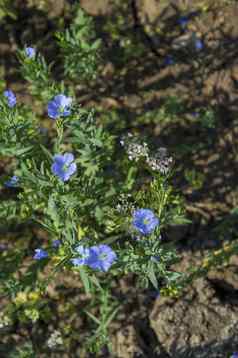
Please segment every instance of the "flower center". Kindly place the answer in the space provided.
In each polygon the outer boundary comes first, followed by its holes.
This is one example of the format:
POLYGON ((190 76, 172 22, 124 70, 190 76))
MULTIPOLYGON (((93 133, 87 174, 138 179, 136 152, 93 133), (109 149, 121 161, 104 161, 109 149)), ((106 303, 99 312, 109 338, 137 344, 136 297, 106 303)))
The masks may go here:
POLYGON ((106 260, 107 256, 107 254, 105 253, 103 253, 99 255, 100 260, 106 260))
POLYGON ((68 109, 68 106, 66 105, 61 105, 59 108, 59 113, 62 114, 68 109))
POLYGON ((67 171, 69 167, 69 165, 68 164, 64 164, 62 168, 63 171, 66 172, 67 172, 67 171))
POLYGON ((145 225, 149 224, 149 220, 145 218, 144 220, 143 218, 143 224, 145 225))

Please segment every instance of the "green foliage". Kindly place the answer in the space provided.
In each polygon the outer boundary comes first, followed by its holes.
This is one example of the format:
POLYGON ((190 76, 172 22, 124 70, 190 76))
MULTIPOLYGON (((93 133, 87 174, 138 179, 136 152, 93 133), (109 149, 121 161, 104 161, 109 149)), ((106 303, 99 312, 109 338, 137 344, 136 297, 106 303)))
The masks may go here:
MULTIPOLYGON (((19 60, 21 64, 21 73, 25 80, 29 83, 30 87, 30 91, 32 95, 40 99, 45 101, 50 99, 53 95, 59 91, 60 87, 55 84, 52 79, 51 68, 53 64, 49 65, 48 66, 43 56, 39 53, 37 53, 36 58, 31 59, 27 57, 24 50, 18 52, 19 60)), ((61 90, 62 88, 63 84, 61 84, 61 90)))
POLYGON ((88 311, 85 312, 93 323, 95 327, 92 334, 88 339, 86 343, 88 349, 93 353, 98 353, 103 346, 107 346, 111 350, 111 344, 110 337, 108 329, 111 322, 117 314, 119 307, 113 299, 108 289, 106 288, 103 289, 96 278, 94 278, 95 287, 96 291, 94 293, 94 299, 91 304, 91 308, 95 308, 99 307, 100 313, 98 318, 94 315, 88 311))
POLYGON ((113 10, 110 16, 105 19, 106 20, 103 25, 103 31, 106 35, 109 43, 111 42, 113 51, 112 49, 111 55, 115 63, 120 66, 124 66, 128 61, 133 59, 137 59, 145 54, 148 50, 139 37, 137 32, 134 27, 134 21, 131 16, 131 3, 126 0, 121 0, 119 1, 115 0, 113 3, 113 10))
POLYGON ((216 122, 216 116, 213 109, 208 108, 200 111, 199 116, 199 122, 201 123, 202 127, 207 128, 215 128, 216 122))
POLYGON ((94 37, 96 37, 92 18, 86 15, 86 14, 78 5, 75 9, 75 16, 69 29, 67 29, 63 32, 57 32, 56 37, 61 50, 64 63, 64 70, 65 76, 77 81, 81 80, 88 82, 91 80, 95 80, 98 74, 98 69, 100 56, 99 56, 101 45, 101 40, 94 37))
POLYGON ((16 19, 16 14, 15 10, 13 6, 13 1, 11 0, 0 0, 0 19, 1 21, 4 17, 9 16, 14 19, 16 19))
MULTIPOLYGON (((24 240, 25 244, 2 253, 1 258, 2 271, 0 277, 3 292, 13 299, 12 315, 24 323, 28 321, 34 322, 47 316, 44 306, 44 300, 36 298, 34 294, 41 296, 60 270, 73 270, 77 272, 83 283, 86 292, 97 296, 100 304, 99 319, 87 309, 87 314, 97 326, 87 345, 93 353, 109 342, 108 326, 118 310, 114 304, 110 305, 111 297, 108 290, 114 277, 126 275, 130 272, 136 274, 140 283, 147 288, 151 282, 157 290, 161 284, 174 282, 179 275, 170 270, 169 266, 176 261, 176 254, 169 245, 162 245, 160 231, 170 224, 183 221, 183 210, 180 200, 173 192, 173 188, 168 184, 169 176, 155 171, 143 160, 131 161, 126 150, 121 149, 118 156, 117 131, 100 119, 100 114, 91 109, 84 109, 76 102, 73 89, 68 87, 62 82, 58 84, 52 79, 50 67, 38 52, 34 58, 28 58, 24 51, 19 51, 19 58, 21 65, 21 72, 30 85, 31 92, 42 108, 46 108, 49 100, 58 93, 73 93, 73 102, 70 115, 52 121, 50 136, 40 131, 41 115, 30 108, 19 104, 9 109, 6 98, 2 97, 0 103, 3 118, 0 128, 0 155, 9 157, 12 161, 8 170, 19 178, 19 185, 13 189, 11 202, 7 200, 0 203, 0 218, 2 222, 15 223, 27 226, 29 223, 40 226, 47 234, 48 239, 44 244, 49 255, 47 259, 35 261, 28 265, 25 274, 18 279, 14 278, 17 271, 21 270, 23 260, 33 254, 28 245, 30 241, 24 240), (71 260, 75 255, 75 249, 79 244, 86 245, 89 239, 91 245, 110 244, 117 253, 118 259, 108 273, 106 287, 100 284, 96 274, 87 266, 72 267, 71 260), (149 237, 135 240, 136 233, 131 224, 134 208, 150 207, 160 219, 161 226, 149 237), (61 182, 52 172, 51 167, 54 154, 73 152, 76 158, 77 174, 68 182, 61 182), (125 198, 126 210, 116 210, 120 196, 125 198), (52 245, 57 238, 62 243, 57 251, 52 245), (45 270, 51 270, 47 277, 38 275, 45 270), (93 289, 96 284, 98 293, 93 289)), ((2 180, 3 187, 7 177, 2 180)), ((93 69, 88 70, 93 76, 93 69)), ((97 52, 96 46, 92 51, 97 52)))
POLYGON ((10 353, 9 358, 36 358, 36 356, 34 352, 33 347, 31 342, 27 342, 21 346, 20 347, 15 349, 10 353))
POLYGON ((184 288, 188 285, 194 280, 200 277, 204 277, 210 270, 215 268, 225 266, 229 263, 229 259, 234 255, 238 255, 238 243, 237 239, 230 243, 226 241, 221 248, 210 253, 204 258, 200 265, 196 267, 192 266, 187 270, 186 275, 183 276, 180 281, 177 282, 178 286, 180 289, 184 288))
POLYGON ((205 175, 204 174, 199 172, 194 169, 185 169, 184 176, 185 174, 185 179, 186 179, 193 189, 198 190, 202 188, 204 183, 205 177, 205 175))
MULTIPOLYGON (((122 276, 130 272, 136 274, 140 283, 146 286, 151 282, 157 290, 160 284, 174 282, 179 275, 169 270, 169 266, 176 261, 176 253, 167 245, 162 245, 159 231, 169 225, 183 220, 182 206, 177 196, 173 194, 173 188, 168 184, 169 176, 152 170, 146 162, 139 160, 131 161, 125 149, 118 155, 117 133, 100 120, 100 115, 91 109, 82 109, 73 98, 71 113, 67 116, 52 121, 51 137, 40 132, 40 115, 28 107, 19 105, 9 109, 6 99, 2 97, 0 102, 3 118, 0 128, 0 155, 4 156, 8 155, 12 160, 8 173, 14 173, 19 179, 19 185, 12 190, 11 206, 8 200, 0 202, 0 217, 2 222, 17 223, 26 226, 33 223, 40 226, 47 234, 48 239, 45 244, 49 257, 29 264, 23 276, 16 280, 15 273, 21 268, 22 260, 33 253, 28 247, 28 241, 22 246, 1 254, 2 272, 0 278, 2 283, 3 291, 13 298, 14 306, 13 312, 21 322, 30 321, 34 323, 44 314, 44 301, 30 298, 30 292, 42 294, 60 269, 77 271, 87 293, 94 293, 95 281, 99 291, 100 318, 96 318, 90 311, 86 312, 97 326, 93 335, 88 342, 90 348, 94 353, 103 345, 109 342, 108 327, 116 312, 115 305, 109 306, 110 296, 108 292, 111 282, 115 276, 122 276), (75 249, 79 244, 87 245, 89 239, 91 245, 110 244, 117 253, 118 261, 107 274, 109 283, 105 287, 98 283, 97 275, 87 266, 72 267, 71 260, 75 255, 75 249), (146 238, 135 239, 136 234, 131 222, 134 208, 150 207, 160 219, 161 225, 153 234, 146 238), (76 158, 77 174, 68 182, 61 182, 52 172, 51 167, 54 154, 73 152, 76 158), (120 212, 116 209, 119 199, 123 195, 126 199, 126 210, 120 212), (56 239, 61 241, 60 249, 55 250, 51 243, 56 239), (38 274, 46 269, 51 271, 47 278, 38 274)), ((56 93, 73 93, 73 90, 66 87, 63 82, 57 84, 50 76, 50 68, 39 53, 33 58, 28 58, 23 51, 19 51, 21 72, 26 80, 30 82, 32 95, 37 98, 42 107, 46 108, 48 102, 56 93)), ((92 67, 89 72, 93 74, 92 67)), ((3 187, 6 178, 2 182, 3 187)))

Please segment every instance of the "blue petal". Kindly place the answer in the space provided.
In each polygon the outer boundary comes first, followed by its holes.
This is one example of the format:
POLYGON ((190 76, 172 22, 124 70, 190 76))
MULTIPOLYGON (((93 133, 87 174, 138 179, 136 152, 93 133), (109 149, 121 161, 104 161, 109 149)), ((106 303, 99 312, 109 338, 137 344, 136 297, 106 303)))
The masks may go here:
POLYGON ((73 265, 77 266, 81 266, 85 264, 85 260, 81 258, 73 258, 72 260, 71 258, 71 263, 72 261, 73 265))
POLYGON ((76 164, 74 163, 73 163, 68 167, 67 174, 71 176, 72 175, 76 172, 77 168, 76 164))
POLYGON ((4 96, 6 97, 8 102, 8 106, 11 108, 15 106, 16 104, 16 97, 14 93, 12 92, 14 91, 9 90, 5 90, 4 92, 4 96))
POLYGON ((30 59, 35 57, 35 49, 31 47, 26 47, 25 52, 26 55, 29 59, 30 57, 30 59))
POLYGON ((59 154, 55 154, 53 158, 55 163, 56 163, 60 166, 64 166, 65 164, 65 160, 64 155, 59 154))
POLYGON ((71 153, 65 153, 63 157, 64 159, 64 163, 68 165, 74 161, 74 155, 71 153))
POLYGON ((57 105, 52 101, 48 103, 48 114, 50 118, 55 119, 58 117, 59 117, 59 113, 57 105))
POLYGON ((68 97, 64 96, 66 95, 60 94, 56 96, 55 95, 54 100, 56 104, 60 109, 60 107, 64 108, 70 106, 71 102, 72 102, 72 98, 68 97))

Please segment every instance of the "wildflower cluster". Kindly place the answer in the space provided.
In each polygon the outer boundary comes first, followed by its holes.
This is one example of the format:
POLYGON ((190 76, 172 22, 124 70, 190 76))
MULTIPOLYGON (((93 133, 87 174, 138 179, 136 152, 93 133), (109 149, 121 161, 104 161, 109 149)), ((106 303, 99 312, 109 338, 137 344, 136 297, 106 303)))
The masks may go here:
MULTIPOLYGON (((14 87, 2 85, 0 95, 0 153, 2 161, 0 183, 1 190, 0 221, 4 231, 3 244, 0 243, 0 293, 11 302, 0 315, 0 332, 7 331, 22 322, 37 326, 37 321, 48 323, 53 311, 55 324, 55 312, 49 302, 52 291, 59 311, 56 317, 61 317, 60 329, 51 330, 46 336, 44 350, 65 350, 69 353, 71 342, 91 351, 93 357, 103 347, 110 344, 108 327, 122 305, 118 301, 118 281, 129 274, 135 284, 151 290, 147 294, 154 298, 165 295, 178 298, 181 290, 193 280, 205 275, 211 268, 226 264, 231 256, 238 254, 238 245, 230 240, 234 228, 229 224, 223 228, 227 243, 203 259, 200 266, 188 268, 185 273, 176 272, 170 267, 179 260, 172 245, 168 228, 189 222, 184 217, 183 202, 170 183, 175 165, 174 160, 166 149, 147 137, 130 134, 120 137, 127 126, 131 111, 122 111, 114 99, 115 87, 105 104, 116 108, 104 114, 104 105, 91 108, 91 100, 84 108, 85 96, 94 98, 95 92, 109 94, 102 80, 121 77, 130 80, 130 73, 123 68, 128 58, 137 66, 132 72, 142 74, 140 60, 150 47, 158 58, 159 67, 171 78, 183 62, 200 74, 200 65, 207 55, 202 51, 210 40, 194 29, 200 24, 188 24, 197 14, 183 12, 181 17, 172 16, 163 26, 163 20, 156 29, 156 36, 151 37, 150 25, 139 24, 144 20, 140 13, 136 14, 137 1, 115 0, 126 12, 113 15, 100 26, 100 30, 108 32, 105 53, 111 47, 117 50, 109 60, 116 59, 116 65, 101 66, 102 42, 96 38, 92 19, 82 11, 78 5, 72 6, 72 14, 65 20, 59 21, 60 30, 56 34, 56 42, 52 48, 58 48, 60 64, 47 62, 38 47, 28 42, 17 54, 23 79, 28 83, 25 87, 30 105, 23 104, 21 93, 14 93, 14 87), (58 293, 58 277, 75 281, 77 296, 69 299, 66 304, 58 293), (131 23, 125 15, 129 7, 134 17, 134 25, 148 41, 139 44, 137 31, 128 31, 131 23), (71 333, 74 324, 80 329, 81 322, 93 328, 89 335, 85 328, 80 341, 75 342, 75 335, 71 333), (74 303, 80 310, 80 321, 71 314, 74 303), (64 325, 65 313, 69 314, 69 324, 64 325), (166 31, 166 39, 162 37, 161 25, 166 31), (67 30, 63 28, 69 20, 71 24, 67 30), (175 32, 166 30, 171 29, 174 21, 175 32), (49 295, 44 295, 50 283, 49 295), (82 296, 83 303, 77 303, 82 296)), ((170 129, 170 122, 178 124, 180 120, 189 120, 201 125, 204 131, 215 127, 216 119, 215 110, 194 108, 194 113, 188 113, 190 101, 181 102, 180 96, 165 96, 162 106, 153 106, 154 90, 157 86, 153 77, 145 83, 136 82, 143 98, 152 110, 145 113, 139 110, 134 113, 141 113, 130 126, 135 133, 146 125, 154 124, 163 134, 174 133, 174 125, 170 129)), ((192 168, 184 171, 185 178, 192 189, 202 189, 206 177, 192 168)), ((185 153, 204 145, 199 141, 188 145, 182 141, 174 151, 185 153)), ((32 344, 25 344, 13 356, 35 357, 32 344)), ((238 354, 229 352, 232 358, 238 358, 238 354)), ((148 57, 151 64, 155 56, 148 57)), ((68 2, 65 9, 71 9, 68 2)), ((207 137, 209 142, 215 138, 207 137)))
MULTIPOLYGON (((6 90, 0 97, 0 106, 3 116, 0 127, 0 154, 9 156, 10 163, 5 174, 0 178, 4 190, 11 195, 11 200, 0 202, 0 221, 5 225, 17 222, 26 227, 33 223, 45 233, 45 238, 31 237, 31 246, 25 241, 20 254, 14 256, 10 250, 2 257, 4 270, 4 260, 14 266, 4 274, 3 286, 2 290, 14 298, 16 307, 23 307, 21 313, 24 320, 30 319, 33 323, 41 317, 41 308, 34 299, 27 303, 27 292, 43 292, 59 270, 73 270, 83 283, 86 292, 99 291, 105 302, 105 290, 99 279, 103 276, 107 290, 114 277, 134 273, 145 287, 151 284, 158 290, 160 285, 175 281, 175 273, 169 270, 169 266, 176 260, 176 255, 161 238, 161 230, 170 224, 183 219, 183 213, 178 199, 172 193, 172 187, 167 183, 171 160, 164 149, 160 148, 155 156, 151 153, 146 142, 139 143, 130 135, 120 142, 126 148, 126 156, 123 150, 122 158, 118 158, 117 143, 117 136, 94 110, 82 108, 78 102, 74 87, 63 82, 56 83, 51 75, 50 67, 38 50, 33 47, 26 47, 18 53, 22 75, 30 84, 29 90, 38 109, 21 104, 12 91, 6 90), (26 278, 16 279, 16 271, 20 270, 26 257, 33 261, 27 268, 26 278), (148 173, 148 166, 153 172, 144 182, 138 179, 140 172, 148 173), (47 117, 50 130, 42 133, 42 119, 47 117), (49 276, 37 274, 46 267, 49 276)), ((76 50, 78 47, 87 60, 94 53, 91 64, 97 56, 98 44, 87 47, 77 34, 83 34, 88 39, 83 23, 83 15, 79 11, 79 17, 77 31, 73 28, 62 37, 58 37, 60 44, 66 52, 71 51, 65 73, 76 80, 76 64, 81 63, 76 50), (76 40, 78 45, 74 47, 76 40)), ((105 333, 112 314, 110 310, 106 309, 99 331, 105 333)), ((51 347, 58 339, 56 335, 48 342, 51 347)), ((89 75, 93 76, 94 70, 89 65, 89 75)), ((83 68, 79 66, 77 74, 82 74, 83 68)))
POLYGON ((120 144, 125 147, 129 160, 137 162, 141 159, 144 159, 145 162, 151 170, 159 172, 163 174, 167 174, 171 167, 173 161, 172 157, 168 156, 167 149, 162 147, 158 148, 156 152, 152 154, 148 146, 146 142, 141 143, 143 144, 137 142, 137 139, 133 137, 133 136, 130 132, 127 136, 120 140, 120 144))
POLYGON ((131 194, 129 193, 127 194, 121 194, 118 199, 117 202, 116 207, 116 211, 120 212, 118 213, 123 213, 130 212, 134 211, 135 207, 135 203, 133 203, 133 198, 131 194))
POLYGON ((56 330, 55 331, 54 330, 47 341, 47 346, 51 349, 53 349, 57 347, 62 345, 63 343, 63 339, 60 331, 56 330))
POLYGON ((173 162, 173 158, 169 156, 168 156, 166 148, 160 147, 157 151, 154 155, 155 156, 148 157, 146 158, 146 162, 148 165, 152 170, 161 172, 162 174, 166 174, 168 173, 173 162))
POLYGON ((143 144, 138 143, 134 140, 133 135, 130 133, 128 133, 127 137, 125 137, 119 141, 121 145, 126 147, 126 150, 128 155, 128 159, 130 160, 134 160, 137 162, 142 157, 147 157, 148 155, 148 146, 146 142, 142 143, 143 144))
MULTIPOLYGON (((126 195, 133 203, 129 212, 122 211, 110 217, 109 212, 113 213, 112 197, 125 197, 124 192, 120 193, 120 187, 113 173, 109 176, 104 160, 113 155, 112 136, 101 127, 97 128, 93 123, 91 111, 85 111, 73 106, 73 99, 62 92, 52 97, 44 107, 47 108, 48 117, 55 123, 58 136, 53 147, 56 153, 51 153, 49 148, 45 147, 43 141, 40 136, 40 146, 36 141, 39 131, 32 123, 32 130, 34 134, 29 144, 33 149, 23 157, 17 154, 16 157, 19 167, 15 169, 16 174, 6 181, 4 185, 10 188, 18 187, 21 189, 18 194, 20 201, 16 201, 12 208, 25 220, 32 218, 48 231, 51 237, 51 248, 37 247, 32 257, 36 260, 48 264, 55 249, 60 248, 60 252, 65 263, 70 262, 74 266, 84 270, 86 275, 90 275, 90 270, 107 272, 117 262, 115 269, 120 267, 119 271, 123 271, 124 259, 121 254, 123 250, 120 240, 111 247, 107 243, 103 236, 109 232, 115 234, 120 231, 119 239, 127 232, 130 236, 133 230, 142 237, 153 234, 155 229, 159 227, 160 219, 151 208, 138 208, 140 204, 135 197, 135 193, 131 192, 126 195), (81 229, 83 239, 86 233, 93 238, 85 243, 77 246, 77 223, 81 226, 85 221, 87 230, 81 229), (93 226, 89 227, 86 222, 94 220, 100 224, 105 220, 106 227, 104 232, 97 232, 93 226), (94 199, 88 189, 90 184, 92 193, 97 193, 94 199), (107 230, 110 219, 112 224, 112 230, 107 230), (38 156, 32 156, 34 146, 38 156), (108 196, 108 184, 112 193, 108 196), (63 148, 70 148, 70 152, 66 152, 63 148), (129 220, 123 216, 129 214, 129 220), (82 190, 77 189, 79 183, 82 190), (81 154, 76 156, 72 152, 81 154), (100 152, 101 148, 105 149, 100 152), (111 207, 111 211, 107 209, 111 207)), ((125 145, 130 159, 137 163, 140 157, 145 157, 145 163, 150 165, 153 170, 158 170, 162 173, 168 173, 164 168, 167 159, 161 148, 159 158, 154 162, 150 155, 147 144, 139 145, 130 142, 125 145)), ((150 254, 148 250, 148 258, 144 265, 150 264, 151 258, 162 256, 157 241, 150 254)), ((35 50, 28 50, 25 60, 38 61, 35 50)), ((139 272, 141 258, 134 256, 134 265, 138 266, 135 271, 139 272)), ((130 254, 132 258, 137 247, 132 245, 130 254)), ((123 185, 123 171, 120 182, 126 189, 127 181, 123 185)), ((8 114, 12 115, 13 108, 9 105, 8 114)), ((125 266, 127 272, 131 257, 125 266)), ((159 176, 156 180, 165 180, 159 176)), ((129 271, 135 270, 133 265, 129 271)), ((164 186, 161 190, 166 190, 164 186)))

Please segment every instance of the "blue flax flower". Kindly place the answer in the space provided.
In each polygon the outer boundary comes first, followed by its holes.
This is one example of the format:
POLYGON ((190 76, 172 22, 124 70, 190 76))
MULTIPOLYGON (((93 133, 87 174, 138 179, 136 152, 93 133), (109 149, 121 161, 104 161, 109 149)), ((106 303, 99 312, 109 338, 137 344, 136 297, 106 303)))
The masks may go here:
POLYGON ((178 23, 184 30, 187 25, 189 21, 189 17, 187 16, 182 16, 178 19, 178 23))
POLYGON ((48 252, 46 250, 42 249, 35 249, 35 255, 33 257, 34 259, 39 260, 43 259, 48 257, 48 252))
POLYGON ((60 95, 56 95, 48 104, 48 114, 50 118, 55 119, 59 118, 61 116, 66 117, 64 116, 69 116, 71 112, 70 107, 72 102, 72 98, 66 96, 62 94, 58 94, 60 95))
POLYGON ((9 180, 4 183, 6 187, 16 187, 19 181, 19 178, 18 177, 14 175, 15 176, 12 176, 9 180))
POLYGON ((117 258, 117 255, 108 245, 102 244, 101 245, 95 246, 90 247, 89 252, 90 253, 88 259, 86 260, 87 265, 93 269, 97 269, 104 272, 107 272, 113 263, 117 258))
POLYGON ((151 261, 157 263, 160 261, 160 257, 158 256, 151 256, 151 261))
POLYGON ((16 97, 14 93, 12 92, 14 91, 9 90, 5 90, 4 92, 4 96, 6 97, 8 102, 8 106, 11 108, 15 106, 16 104, 16 97))
POLYGON ((79 266, 87 264, 87 261, 90 255, 90 250, 81 245, 79 245, 76 249, 76 250, 79 255, 79 257, 71 259, 71 261, 75 266, 79 266))
POLYGON ((174 60, 171 55, 167 55, 165 58, 164 63, 165 66, 169 66, 174 64, 174 60))
POLYGON ((59 247, 61 243, 60 240, 56 239, 57 240, 53 240, 52 245, 54 248, 58 248, 59 247))
POLYGON ((64 182, 69 180, 69 179, 76 171, 77 167, 75 163, 74 162, 74 158, 73 154, 69 153, 65 153, 64 155, 60 155, 60 154, 54 156, 54 161, 51 167, 52 172, 61 180, 64 182))
POLYGON ((154 230, 159 224, 159 220, 155 215, 152 210, 148 209, 139 209, 134 212, 133 217, 133 221, 132 223, 135 229, 141 233, 141 234, 146 235, 151 234, 154 230))
POLYGON ((204 45, 201 39, 196 39, 194 43, 194 46, 197 51, 201 51, 203 49, 204 45))
POLYGON ((190 114, 194 117, 199 117, 199 112, 194 111, 190 114))
POLYGON ((238 352, 234 352, 230 358, 238 358, 238 352))
POLYGON ((25 49, 25 53, 28 58, 31 59, 35 57, 36 52, 34 48, 30 47, 26 47, 25 49))

